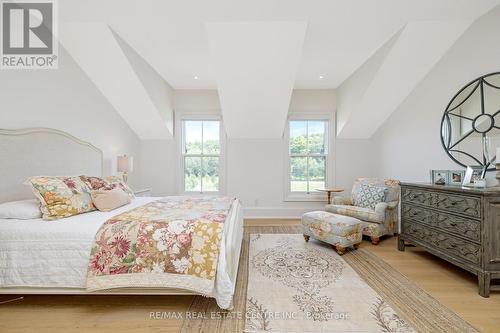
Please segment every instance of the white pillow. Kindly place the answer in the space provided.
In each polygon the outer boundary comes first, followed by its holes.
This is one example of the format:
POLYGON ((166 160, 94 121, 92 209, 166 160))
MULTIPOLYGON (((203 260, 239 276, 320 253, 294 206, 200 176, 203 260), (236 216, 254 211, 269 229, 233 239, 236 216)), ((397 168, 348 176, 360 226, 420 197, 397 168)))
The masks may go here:
POLYGON ((24 200, 0 203, 0 219, 35 219, 43 217, 42 215, 39 202, 35 199, 30 199, 28 200, 24 200))

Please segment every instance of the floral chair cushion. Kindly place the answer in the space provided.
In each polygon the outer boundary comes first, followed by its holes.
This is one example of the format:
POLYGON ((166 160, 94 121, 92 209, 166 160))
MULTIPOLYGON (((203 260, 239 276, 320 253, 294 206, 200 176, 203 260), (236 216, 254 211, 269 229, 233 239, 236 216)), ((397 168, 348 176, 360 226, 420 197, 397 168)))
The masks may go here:
POLYGON ((378 223, 373 223, 362 221, 362 234, 371 237, 380 237, 384 235, 386 235, 390 233, 388 229, 384 224, 378 223))
POLYGON ((45 220, 54 220, 96 210, 92 202, 89 189, 83 181, 78 177, 62 177, 38 176, 30 178, 25 183, 31 187, 33 192, 40 202, 40 209, 45 220))
POLYGON ((383 223, 385 217, 384 212, 374 210, 374 209, 355 206, 345 205, 326 205, 325 210, 332 213, 351 217, 370 222, 377 223, 383 223))

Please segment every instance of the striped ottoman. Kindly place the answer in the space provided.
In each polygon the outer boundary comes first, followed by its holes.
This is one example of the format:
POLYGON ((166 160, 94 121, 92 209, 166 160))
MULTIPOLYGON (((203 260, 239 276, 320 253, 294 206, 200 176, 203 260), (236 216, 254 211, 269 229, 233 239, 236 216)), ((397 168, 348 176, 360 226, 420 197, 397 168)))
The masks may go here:
POLYGON ((331 213, 323 211, 314 211, 303 214, 301 221, 304 238, 306 242, 312 237, 317 240, 325 242, 332 245, 339 255, 345 254, 346 248, 351 247, 357 249, 362 240, 362 225, 361 221, 355 218, 331 213))

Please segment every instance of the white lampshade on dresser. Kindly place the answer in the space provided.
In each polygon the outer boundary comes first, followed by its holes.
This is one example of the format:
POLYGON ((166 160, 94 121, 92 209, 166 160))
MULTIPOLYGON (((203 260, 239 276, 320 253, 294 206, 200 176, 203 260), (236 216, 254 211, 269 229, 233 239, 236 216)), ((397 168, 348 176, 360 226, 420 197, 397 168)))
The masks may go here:
POLYGON ((122 156, 118 156, 117 159, 117 171, 123 173, 123 178, 125 182, 127 182, 128 174, 129 172, 133 172, 133 157, 131 156, 124 155, 122 156))

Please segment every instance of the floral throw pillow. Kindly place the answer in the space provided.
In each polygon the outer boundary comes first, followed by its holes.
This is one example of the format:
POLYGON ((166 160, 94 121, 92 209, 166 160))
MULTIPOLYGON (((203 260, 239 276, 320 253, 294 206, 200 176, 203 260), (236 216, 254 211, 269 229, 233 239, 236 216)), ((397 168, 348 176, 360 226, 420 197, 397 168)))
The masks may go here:
POLYGON ((110 184, 103 179, 99 177, 87 176, 82 176, 78 177, 87 185, 90 190, 111 190, 110 184))
POLYGON ((78 177, 64 177, 38 176, 30 178, 25 183, 31 187, 33 192, 39 201, 43 219, 48 220, 54 220, 96 210, 92 202, 89 189, 83 181, 78 177))
POLYGON ((118 176, 109 176, 103 179, 103 178, 87 176, 80 176, 80 179, 87 185, 90 190, 111 190, 117 188, 119 188, 129 195, 130 198, 134 198, 135 196, 133 191, 124 181, 122 177, 118 176))
POLYGON ((371 185, 362 184, 359 188, 357 192, 353 196, 354 205, 360 207, 374 209, 377 204, 385 201, 385 199, 387 188, 385 187, 369 186, 371 185))
POLYGON ((104 179, 110 184, 110 185, 112 189, 118 187, 122 189, 125 192, 132 198, 136 197, 135 196, 134 192, 125 182, 121 176, 109 176, 104 179))

